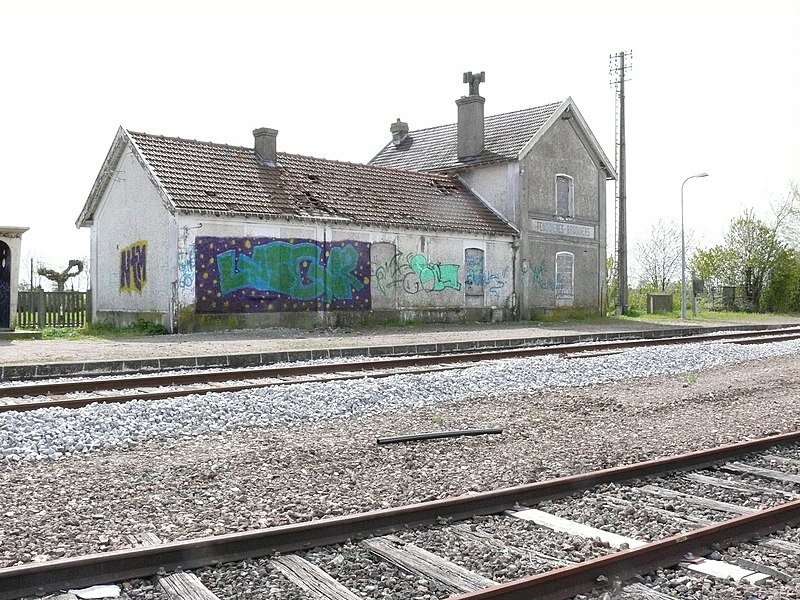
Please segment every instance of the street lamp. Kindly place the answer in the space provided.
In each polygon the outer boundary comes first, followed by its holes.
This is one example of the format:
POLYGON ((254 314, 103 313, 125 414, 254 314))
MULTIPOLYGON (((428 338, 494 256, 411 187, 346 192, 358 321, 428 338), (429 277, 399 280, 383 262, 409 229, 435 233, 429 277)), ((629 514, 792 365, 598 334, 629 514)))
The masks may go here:
POLYGON ((707 173, 703 172, 686 178, 683 182, 681 188, 681 287, 681 319, 686 320, 686 297, 685 292, 686 288, 685 283, 685 248, 684 225, 684 187, 686 182, 693 178, 708 177, 707 173))

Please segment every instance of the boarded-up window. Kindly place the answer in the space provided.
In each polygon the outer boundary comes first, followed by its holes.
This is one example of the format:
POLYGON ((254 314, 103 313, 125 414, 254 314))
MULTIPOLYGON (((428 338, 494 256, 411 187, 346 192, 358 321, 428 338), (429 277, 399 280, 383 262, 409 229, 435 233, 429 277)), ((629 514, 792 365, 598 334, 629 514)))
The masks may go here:
POLYGON ((571 305, 574 298, 574 254, 567 252, 558 252, 556 255, 556 262, 555 293, 557 304, 566 305, 571 305))
POLYGON ((465 295, 484 296, 484 250, 476 248, 467 248, 465 251, 465 295))
POLYGON ((574 217, 574 196, 573 179, 566 175, 556 175, 556 216, 563 217, 574 217))

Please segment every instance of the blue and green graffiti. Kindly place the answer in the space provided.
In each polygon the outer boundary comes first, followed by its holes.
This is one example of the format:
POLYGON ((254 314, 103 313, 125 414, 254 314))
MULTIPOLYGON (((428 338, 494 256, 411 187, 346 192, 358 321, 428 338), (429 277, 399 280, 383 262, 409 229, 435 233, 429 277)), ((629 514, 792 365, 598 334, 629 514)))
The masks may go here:
POLYGON ((431 262, 421 254, 410 254, 406 256, 398 250, 391 259, 375 268, 374 277, 378 289, 382 294, 387 295, 389 289, 400 286, 407 294, 416 294, 421 291, 430 292, 439 292, 448 288, 458 290, 462 287, 458 281, 458 264, 431 262))
POLYGON ((355 309, 368 310, 370 306, 369 279, 369 244, 355 241, 325 242, 306 240, 263 238, 220 238, 198 237, 195 241, 195 279, 197 310, 201 312, 243 312, 319 310, 321 301, 326 309, 355 309))

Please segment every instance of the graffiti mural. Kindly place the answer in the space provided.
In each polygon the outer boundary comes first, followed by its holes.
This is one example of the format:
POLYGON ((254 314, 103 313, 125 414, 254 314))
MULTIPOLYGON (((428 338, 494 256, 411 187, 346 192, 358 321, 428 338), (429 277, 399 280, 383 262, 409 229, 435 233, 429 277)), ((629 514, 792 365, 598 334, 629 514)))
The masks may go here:
POLYGON ((510 271, 510 267, 506 267, 501 271, 497 272, 484 269, 484 251, 479 249, 469 248, 465 250, 465 275, 464 282, 466 295, 484 295, 485 288, 488 288, 489 294, 492 299, 499 299, 501 290, 505 285, 510 271))
POLYGON ((387 295, 392 288, 401 287, 407 294, 416 294, 421 291, 430 292, 438 292, 447 289, 459 290, 461 286, 458 280, 458 272, 459 264, 431 262, 423 255, 414 253, 404 254, 398 250, 391 259, 375 267, 373 277, 376 288, 380 293, 387 295))
POLYGON ((556 284, 554 279, 547 274, 547 273, 544 258, 539 265, 532 268, 531 271, 533 285, 542 289, 555 290, 556 284))
POLYGON ((147 272, 146 271, 147 242, 143 240, 139 240, 120 250, 120 283, 119 287, 120 291, 132 292, 135 291, 141 293, 146 281, 147 272))
POLYGON ((235 238, 197 237, 195 241, 194 275, 197 312, 261 312, 335 310, 370 310, 369 243, 355 241, 319 242, 314 240, 249 237, 235 238))
POLYGON ((489 289, 489 293, 492 298, 499 299, 500 297, 500 291, 505 285, 510 271, 510 267, 506 267, 500 272, 485 271, 484 276, 485 281, 489 289))
POLYGON ((178 280, 177 284, 179 288, 189 288, 194 285, 195 269, 195 244, 191 243, 185 253, 181 253, 178 265, 178 280))

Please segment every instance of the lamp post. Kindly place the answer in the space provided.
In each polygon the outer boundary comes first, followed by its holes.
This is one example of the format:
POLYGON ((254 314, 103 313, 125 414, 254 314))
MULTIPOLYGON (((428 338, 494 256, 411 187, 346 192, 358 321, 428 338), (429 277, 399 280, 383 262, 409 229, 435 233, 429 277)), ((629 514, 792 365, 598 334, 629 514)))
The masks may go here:
POLYGON ((704 172, 687 177, 683 182, 681 188, 681 319, 686 320, 685 269, 685 248, 684 225, 684 187, 686 182, 693 178, 708 177, 707 173, 704 172))

